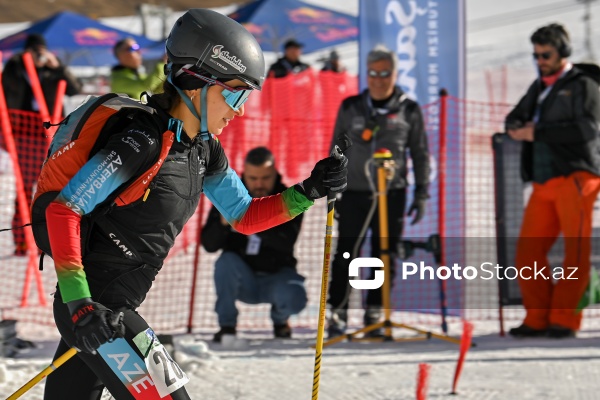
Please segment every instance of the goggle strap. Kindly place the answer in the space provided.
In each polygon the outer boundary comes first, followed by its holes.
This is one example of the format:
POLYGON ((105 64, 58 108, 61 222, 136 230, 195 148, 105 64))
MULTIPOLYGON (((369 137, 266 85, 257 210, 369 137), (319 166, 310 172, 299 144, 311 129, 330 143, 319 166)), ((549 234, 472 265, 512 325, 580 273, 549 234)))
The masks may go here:
MULTIPOLYGON (((196 111, 191 101, 180 88, 173 84, 172 79, 172 70, 171 73, 169 73, 167 77, 167 81, 174 87, 186 105, 187 107, 198 120, 202 122, 202 120, 196 111)), ((202 103, 204 106, 205 102, 205 99, 206 98, 202 99, 202 103)), ((203 92, 206 87, 207 88, 208 85, 203 88, 203 92)))
POLYGON ((202 118, 200 118, 201 126, 200 136, 203 141, 209 141, 209 134, 207 124, 207 92, 209 85, 205 85, 201 91, 201 110, 202 118))

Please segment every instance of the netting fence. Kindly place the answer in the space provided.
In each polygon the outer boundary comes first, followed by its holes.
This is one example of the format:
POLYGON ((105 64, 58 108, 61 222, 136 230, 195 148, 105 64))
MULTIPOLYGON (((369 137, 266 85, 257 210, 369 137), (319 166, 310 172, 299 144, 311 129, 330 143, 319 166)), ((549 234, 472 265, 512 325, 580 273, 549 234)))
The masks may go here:
MULTIPOLYGON (((431 199, 427 202, 426 218, 421 224, 406 227, 405 236, 411 240, 424 241, 432 234, 441 234, 444 245, 444 262, 450 265, 454 262, 468 265, 497 260, 494 179, 493 134, 502 131, 504 118, 511 105, 469 101, 449 95, 423 107, 430 147, 432 168, 431 199)), ((265 144, 272 150, 285 183, 291 185, 307 177, 316 161, 327 155, 337 111, 342 99, 358 92, 356 77, 346 74, 308 71, 299 75, 267 80, 262 94, 250 96, 244 117, 235 119, 220 137, 232 167, 240 172, 246 151, 265 144)), ((198 241, 202 224, 211 205, 204 197, 195 215, 179 237, 140 311, 154 329, 161 332, 214 331, 217 327, 213 270, 218 253, 209 254, 203 250, 198 241)), ((15 319, 30 325, 53 326, 51 306, 56 279, 51 258, 45 256, 43 272, 38 270, 37 251, 24 248, 23 228, 0 232, 0 255, 4 284, 0 285, 0 319, 15 319)), ((22 187, 24 198, 30 198, 48 142, 38 114, 11 110, 10 118, 23 185, 17 185, 14 165, 6 144, 6 128, 0 136, 0 229, 21 226, 23 221, 15 207, 18 187, 22 187)), ((305 216, 296 248, 299 272, 305 276, 309 302, 304 311, 290 320, 292 326, 316 330, 318 314, 326 215, 325 201, 318 201, 305 216)), ((499 301, 498 280, 470 280, 448 279, 444 287, 449 317, 453 321, 499 320, 499 301)), ((403 279, 397 274, 391 298, 398 322, 414 325, 440 325, 440 284, 439 280, 403 279)), ((238 302, 240 312, 238 327, 242 330, 271 330, 270 305, 249 306, 238 302)), ((361 297, 351 297, 350 323, 362 320, 361 297)), ((435 266, 432 253, 417 249, 411 260, 435 266)), ((504 318, 518 318, 522 313, 521 306, 504 310, 504 318)), ((588 317, 599 317, 593 308, 586 311, 588 317)), ((397 269, 406 260, 395 260, 397 269)))

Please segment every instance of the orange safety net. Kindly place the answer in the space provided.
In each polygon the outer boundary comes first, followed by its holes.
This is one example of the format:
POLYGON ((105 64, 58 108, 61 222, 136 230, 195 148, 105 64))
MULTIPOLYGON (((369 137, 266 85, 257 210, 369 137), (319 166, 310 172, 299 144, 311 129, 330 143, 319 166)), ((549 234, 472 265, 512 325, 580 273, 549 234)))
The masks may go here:
MULTIPOLYGON (((263 91, 252 95, 246 105, 244 117, 235 119, 219 138, 234 169, 240 173, 246 152, 257 146, 267 146, 273 151, 278 169, 287 185, 292 185, 308 176, 314 164, 328 153, 338 107, 343 99, 358 92, 356 76, 326 72, 307 71, 299 75, 267 80, 263 91)), ((509 105, 469 101, 449 96, 447 100, 447 130, 459 131, 459 140, 446 143, 446 182, 444 223, 448 232, 462 223, 465 237, 483 239, 475 241, 467 240, 460 249, 471 258, 478 260, 496 256, 493 157, 491 143, 492 134, 501 130, 509 105), (465 186, 452 188, 453 182, 463 181, 465 186)), ((204 198, 198 211, 180 236, 140 311, 154 329, 161 332, 213 331, 217 328, 213 274, 214 263, 218 255, 205 252, 198 244, 199 231, 211 204, 204 198)), ((32 286, 24 293, 28 259, 18 254, 19 231, 0 232, 0 248, 5 284, 0 286, 0 316, 39 326, 53 325, 51 307, 39 301, 39 288, 32 286), (27 313, 23 312, 21 298, 24 294, 28 297, 27 313)), ((304 311, 289 322, 296 328, 317 329, 326 215, 325 201, 319 200, 306 214, 296 248, 297 270, 305 276, 309 302, 304 311)), ((11 111, 10 117, 17 146, 18 160, 23 172, 24 195, 29 199, 46 150, 47 141, 38 114, 11 111)), ((462 327, 462 319, 498 321, 498 283, 493 281, 449 282, 445 294, 449 305, 458 304, 463 309, 455 316, 450 312, 449 322, 462 327)), ((439 283, 423 286, 397 282, 392 297, 397 310, 393 318, 395 323, 440 326, 439 283), (429 312, 413 312, 412 308, 429 309, 429 312)), ((12 163, 4 145, 4 132, 0 137, 0 229, 20 225, 15 216, 15 182, 12 163)), ((239 303, 238 329, 243 330, 271 330, 270 305, 251 306, 239 303)), ((439 161, 440 136, 440 102, 423 105, 432 156, 439 161)), ((427 238, 430 234, 439 232, 439 198, 434 196, 427 203, 427 213, 432 218, 424 225, 418 224, 409 234, 413 237, 427 238)), ((56 280, 51 259, 46 256, 42 273, 43 293, 52 293, 56 280)), ((350 324, 362 324, 361 298, 350 298, 350 324)), ((523 309, 505 310, 505 318, 520 318, 523 309)), ((598 317, 594 309, 585 310, 586 317, 598 317)), ((430 254, 418 252, 417 257, 432 259, 430 254)))

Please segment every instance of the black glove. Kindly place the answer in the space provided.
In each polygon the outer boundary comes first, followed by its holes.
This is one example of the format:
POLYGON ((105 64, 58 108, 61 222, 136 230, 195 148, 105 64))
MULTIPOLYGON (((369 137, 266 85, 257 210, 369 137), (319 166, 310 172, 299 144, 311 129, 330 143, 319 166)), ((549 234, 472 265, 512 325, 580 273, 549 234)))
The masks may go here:
POLYGON ((87 298, 67 303, 70 311, 75 333, 76 341, 75 345, 80 351, 91 354, 96 354, 96 350, 104 343, 111 341, 117 337, 123 337, 125 332, 125 328, 123 324, 123 312, 115 313, 101 304, 87 298))
POLYGON ((425 214, 426 200, 429 198, 427 185, 417 185, 415 189, 414 195, 414 199, 408 211, 407 215, 411 217, 413 213, 415 214, 411 222, 411 225, 415 225, 417 223, 423 218, 425 214))
POLYGON ((413 201, 409 209, 407 215, 411 217, 414 212, 415 214, 411 222, 411 225, 415 225, 417 223, 422 219, 425 213, 426 201, 426 199, 418 198, 414 200, 413 201))
POLYGON ((327 195, 328 191, 335 194, 343 192, 347 186, 347 171, 348 159, 341 153, 338 157, 331 156, 317 162, 311 173, 310 177, 305 180, 301 183, 296 185, 296 188, 308 198, 314 200, 321 198, 327 195))

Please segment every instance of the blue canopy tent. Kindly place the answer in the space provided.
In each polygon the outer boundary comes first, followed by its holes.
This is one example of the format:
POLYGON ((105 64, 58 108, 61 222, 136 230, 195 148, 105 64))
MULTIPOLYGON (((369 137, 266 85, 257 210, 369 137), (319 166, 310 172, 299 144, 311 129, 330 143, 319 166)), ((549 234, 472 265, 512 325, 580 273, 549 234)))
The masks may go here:
POLYGON ((34 23, 26 29, 6 37, 0 40, 0 49, 5 60, 14 54, 22 51, 27 36, 31 33, 37 33, 43 35, 47 41, 48 49, 56 54, 66 65, 75 66, 87 66, 98 67, 116 64, 116 60, 112 52, 113 45, 119 40, 126 37, 132 37, 139 43, 144 58, 149 60, 162 58, 164 54, 164 42, 156 41, 149 39, 144 36, 137 35, 107 26, 97 21, 72 12, 61 12, 47 18, 34 23))
POLYGON ((281 51, 283 43, 290 38, 294 38, 305 45, 304 52, 309 53, 358 39, 358 23, 357 18, 347 14, 316 6, 296 0, 257 0, 237 10, 228 16, 243 25, 254 35, 264 51, 281 51))

